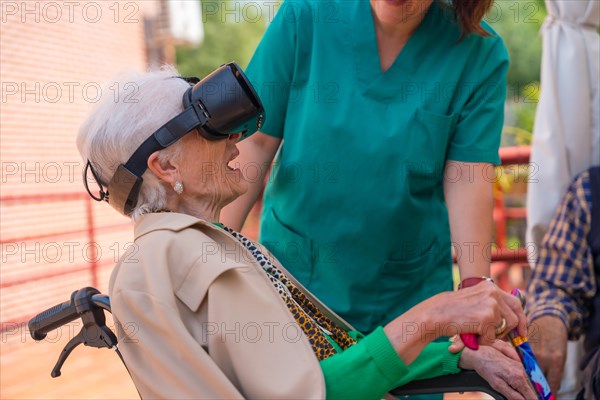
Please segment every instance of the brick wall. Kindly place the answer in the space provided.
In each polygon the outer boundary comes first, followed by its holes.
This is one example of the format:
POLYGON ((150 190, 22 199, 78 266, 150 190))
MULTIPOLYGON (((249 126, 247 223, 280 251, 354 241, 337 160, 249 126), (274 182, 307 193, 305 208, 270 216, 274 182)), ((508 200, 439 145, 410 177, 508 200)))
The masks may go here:
POLYGON ((82 164, 75 146, 75 139, 79 125, 96 99, 100 85, 126 69, 144 69, 146 65, 146 51, 144 39, 144 17, 157 10, 158 1, 9 1, 1 0, 0 5, 0 73, 1 91, 0 114, 0 161, 1 165, 0 220, 1 265, 0 274, 0 319, 4 330, 49 306, 65 300, 72 291, 88 285, 97 285, 100 290, 106 291, 108 277, 114 263, 132 237, 128 220, 119 216, 105 204, 92 203, 83 190, 81 179, 82 164))

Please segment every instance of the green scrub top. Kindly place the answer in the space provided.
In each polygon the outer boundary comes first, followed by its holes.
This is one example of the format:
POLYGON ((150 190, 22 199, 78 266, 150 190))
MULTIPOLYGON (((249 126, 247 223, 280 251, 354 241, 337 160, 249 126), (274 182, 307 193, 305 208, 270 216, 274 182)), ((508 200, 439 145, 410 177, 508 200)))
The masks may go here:
MULTIPOLYGON (((508 56, 502 40, 485 24, 492 37, 469 35, 459 42, 460 30, 449 11, 435 1, 394 63, 384 74, 380 68, 374 23, 369 0, 347 1, 289 0, 284 2, 267 30, 246 71, 265 106, 266 120, 261 132, 284 139, 265 191, 259 239, 299 281, 357 329, 366 332, 386 323, 416 304, 439 292, 452 289, 450 229, 443 191, 444 164, 448 160, 497 163, 505 97, 508 56)), ((456 179, 456 171, 448 171, 448 179, 456 179)))

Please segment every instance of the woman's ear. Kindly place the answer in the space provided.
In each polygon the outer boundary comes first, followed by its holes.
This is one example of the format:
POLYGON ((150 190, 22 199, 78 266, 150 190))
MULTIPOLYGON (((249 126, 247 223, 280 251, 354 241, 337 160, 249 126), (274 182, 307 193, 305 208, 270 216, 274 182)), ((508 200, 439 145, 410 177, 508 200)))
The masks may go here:
POLYGON ((169 160, 161 162, 159 158, 159 150, 150 155, 147 162, 148 168, 158 179, 167 183, 171 186, 177 181, 180 180, 180 173, 179 168, 175 165, 169 160))

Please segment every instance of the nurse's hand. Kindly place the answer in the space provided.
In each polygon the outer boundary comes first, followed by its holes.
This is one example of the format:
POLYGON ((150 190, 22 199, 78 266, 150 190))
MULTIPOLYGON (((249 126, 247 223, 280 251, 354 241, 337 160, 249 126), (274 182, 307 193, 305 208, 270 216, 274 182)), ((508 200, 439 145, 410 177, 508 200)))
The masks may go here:
POLYGON ((413 362, 426 344, 441 336, 451 336, 462 333, 472 333, 480 335, 480 345, 492 345, 496 340, 497 329, 504 324, 505 328, 499 336, 503 336, 515 327, 521 336, 526 336, 526 320, 520 301, 515 297, 501 290, 491 282, 483 282, 475 286, 458 291, 441 293, 430 298, 418 304, 385 326, 384 330, 394 348, 402 360, 408 365, 413 362))
POLYGON ((479 339, 480 345, 491 345, 497 340, 497 329, 504 324, 504 328, 499 336, 504 336, 515 327, 521 336, 527 336, 526 318, 519 300, 515 297, 503 291, 491 282, 483 282, 475 286, 458 291, 441 293, 414 307, 429 306, 430 310, 422 310, 430 314, 434 327, 427 330, 436 329, 444 334, 439 336, 450 336, 462 333, 474 333, 480 335, 479 339))
POLYGON ((489 383, 491 387, 505 396, 508 400, 523 400, 536 399, 537 395, 530 383, 523 366, 514 348, 509 343, 498 340, 489 346, 480 346, 476 352, 465 347, 462 353, 458 364, 460 368, 474 370, 489 383))

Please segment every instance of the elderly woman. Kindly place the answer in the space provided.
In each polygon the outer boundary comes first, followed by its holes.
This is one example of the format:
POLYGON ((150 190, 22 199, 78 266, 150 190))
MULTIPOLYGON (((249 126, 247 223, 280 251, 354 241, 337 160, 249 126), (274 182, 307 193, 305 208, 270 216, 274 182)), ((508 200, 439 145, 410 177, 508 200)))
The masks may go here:
MULTIPOLYGON (((265 248, 219 223, 221 209, 247 190, 241 172, 229 165, 239 154, 236 146, 241 134, 220 134, 205 120, 216 121, 239 111, 223 104, 227 89, 217 85, 211 110, 197 106, 188 82, 176 78, 177 72, 173 68, 123 78, 136 88, 134 98, 119 95, 116 100, 111 96, 101 100, 81 128, 76 144, 101 188, 99 196, 133 219, 135 242, 113 270, 109 290, 122 354, 142 398, 346 398, 379 399, 393 388, 413 380, 458 372, 460 368, 476 369, 483 376, 501 351, 508 354, 507 343, 497 343, 495 337, 516 326, 523 336, 527 327, 518 301, 487 282, 465 290, 438 294, 366 336, 355 331, 298 283, 265 248), (478 353, 459 346, 432 342, 436 337, 472 332, 481 335, 481 346, 478 353), (125 194, 118 192, 119 185, 126 187, 125 194)), ((504 358, 498 367, 514 374, 512 388, 497 387, 512 398, 535 398, 517 360, 504 358)), ((233 73, 240 79, 244 74, 234 67, 233 73)))

